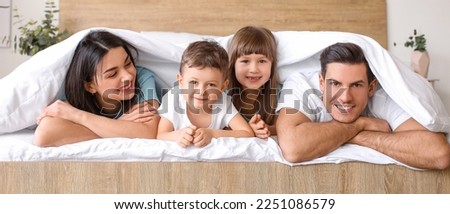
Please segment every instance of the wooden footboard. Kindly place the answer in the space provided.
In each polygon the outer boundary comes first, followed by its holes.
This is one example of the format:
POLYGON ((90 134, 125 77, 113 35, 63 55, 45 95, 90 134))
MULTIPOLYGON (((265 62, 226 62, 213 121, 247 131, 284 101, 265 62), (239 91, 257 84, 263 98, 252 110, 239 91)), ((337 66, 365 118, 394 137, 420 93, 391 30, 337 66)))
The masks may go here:
POLYGON ((0 169, 2 173, 0 183, 0 193, 104 193, 253 193, 344 193, 450 193, 450 169, 445 171, 415 171, 401 166, 391 165, 378 165, 358 162, 337 164, 323 164, 291 167, 280 163, 231 163, 189 162, 185 163, 149 162, 17 162, 5 162, 0 164, 0 169))

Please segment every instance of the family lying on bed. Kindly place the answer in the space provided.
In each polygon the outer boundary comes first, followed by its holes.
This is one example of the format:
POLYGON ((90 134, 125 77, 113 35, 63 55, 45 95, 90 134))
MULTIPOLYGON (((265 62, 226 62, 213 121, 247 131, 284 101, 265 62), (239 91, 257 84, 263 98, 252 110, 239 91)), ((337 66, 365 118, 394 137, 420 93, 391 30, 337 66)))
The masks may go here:
POLYGON ((313 88, 306 77, 300 72, 289 76, 280 92, 277 77, 277 43, 271 31, 261 27, 248 26, 241 29, 233 36, 227 51, 215 41, 199 41, 191 43, 183 53, 177 78, 178 85, 165 94, 160 103, 156 94, 154 75, 151 71, 135 65, 136 49, 126 41, 107 31, 92 31, 81 40, 76 49, 65 79, 64 93, 59 100, 48 106, 37 120, 39 125, 36 129, 34 143, 42 147, 63 145, 97 138, 118 137, 160 139, 173 141, 184 147, 192 146, 203 147, 210 143, 212 138, 225 137, 256 137, 264 139, 276 134, 285 159, 291 162, 301 162, 324 156, 346 143, 356 144, 374 149, 408 165, 419 168, 444 169, 450 167, 450 146, 444 133, 430 132, 404 111, 379 87, 361 48, 353 43, 337 43, 326 48, 320 55, 321 74, 314 77, 319 79, 320 88, 313 88))

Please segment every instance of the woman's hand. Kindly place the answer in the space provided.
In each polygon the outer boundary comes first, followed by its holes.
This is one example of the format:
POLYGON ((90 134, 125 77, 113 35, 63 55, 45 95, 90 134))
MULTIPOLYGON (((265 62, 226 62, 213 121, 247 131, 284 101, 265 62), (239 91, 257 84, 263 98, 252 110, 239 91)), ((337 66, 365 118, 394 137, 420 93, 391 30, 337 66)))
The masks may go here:
POLYGON ((250 119, 249 124, 254 132, 256 137, 266 140, 270 137, 271 134, 268 128, 268 125, 262 120, 260 115, 258 114, 256 114, 250 119))
POLYGON ((132 107, 128 112, 123 114, 122 116, 117 119, 122 120, 124 120, 136 122, 145 123, 152 121, 156 117, 158 116, 157 109, 153 107, 153 106, 146 102, 142 102, 144 103, 137 104, 132 107))
POLYGON ((79 110, 72 106, 68 103, 60 100, 58 100, 46 107, 41 115, 37 117, 36 121, 38 125, 44 117, 50 116, 48 117, 57 117, 63 119, 70 120, 68 121, 73 121, 73 118, 77 116, 76 115, 79 110))

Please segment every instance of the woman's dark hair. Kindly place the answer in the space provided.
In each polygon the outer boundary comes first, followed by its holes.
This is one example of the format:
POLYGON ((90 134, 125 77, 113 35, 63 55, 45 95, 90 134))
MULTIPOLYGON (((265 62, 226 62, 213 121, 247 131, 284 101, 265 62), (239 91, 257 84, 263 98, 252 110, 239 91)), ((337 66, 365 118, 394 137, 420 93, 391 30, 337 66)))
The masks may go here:
MULTIPOLYGON (((228 52, 230 60, 229 67, 229 78, 230 82, 229 89, 229 93, 233 98, 233 103, 239 112, 243 101, 241 97, 235 95, 241 95, 243 88, 236 77, 235 63, 238 58, 245 55, 256 54, 262 54, 272 61, 271 71, 269 80, 262 86, 258 96, 255 108, 255 113, 258 113, 265 122, 270 125, 274 124, 275 120, 275 111, 278 99, 278 95, 277 90, 278 86, 277 63, 277 45, 276 40, 271 31, 264 27, 246 26, 237 31, 230 43, 228 48, 228 52)), ((248 119, 248 115, 242 115, 248 119)))
POLYGON ((357 64, 364 63, 366 67, 366 72, 369 84, 375 79, 375 77, 371 70, 367 60, 366 59, 363 51, 360 46, 352 43, 336 43, 324 49, 320 56, 321 69, 321 73, 324 78, 327 70, 327 65, 332 63, 357 64))
MULTIPOLYGON (((92 94, 87 91, 84 86, 85 82, 97 81, 96 69, 100 62, 110 49, 118 47, 123 47, 126 52, 129 56, 134 66, 135 66, 135 62, 134 57, 137 57, 138 53, 136 48, 121 38, 109 32, 100 30, 95 30, 88 33, 78 44, 76 48, 65 78, 65 94, 68 102, 76 108, 99 115, 102 113, 102 107, 98 105, 95 94, 92 94), (131 50, 134 50, 135 55, 132 54, 131 50)), ((122 101, 122 113, 127 112, 136 101, 140 92, 138 81, 136 81, 135 84, 136 89, 134 98, 128 100, 122 101)), ((111 115, 112 117, 116 115, 111 115)))

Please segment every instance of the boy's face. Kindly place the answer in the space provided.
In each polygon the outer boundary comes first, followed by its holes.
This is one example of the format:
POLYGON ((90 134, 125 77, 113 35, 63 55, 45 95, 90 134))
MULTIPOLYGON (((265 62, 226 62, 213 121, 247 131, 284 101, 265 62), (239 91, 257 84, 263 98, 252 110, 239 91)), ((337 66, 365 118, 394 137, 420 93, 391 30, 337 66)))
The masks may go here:
POLYGON ((327 111, 331 113, 332 117, 337 121, 345 123, 350 123, 355 121, 359 117, 366 107, 369 99, 374 93, 377 84, 376 80, 369 84, 366 72, 366 68, 364 63, 356 64, 330 63, 327 67, 326 77, 320 76, 320 86, 323 93, 323 101, 327 108, 327 111))
POLYGON ((209 112, 211 108, 211 105, 215 103, 221 96, 222 91, 227 87, 228 80, 224 80, 224 78, 220 70, 216 68, 205 67, 201 69, 192 67, 184 66, 182 74, 178 73, 177 78, 179 83, 179 87, 184 97, 187 102, 188 107, 192 112, 197 111, 204 111, 209 112))

